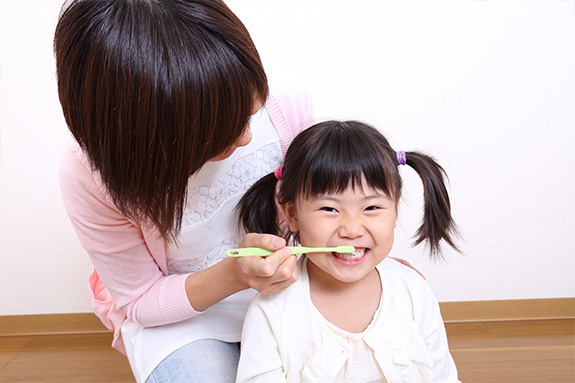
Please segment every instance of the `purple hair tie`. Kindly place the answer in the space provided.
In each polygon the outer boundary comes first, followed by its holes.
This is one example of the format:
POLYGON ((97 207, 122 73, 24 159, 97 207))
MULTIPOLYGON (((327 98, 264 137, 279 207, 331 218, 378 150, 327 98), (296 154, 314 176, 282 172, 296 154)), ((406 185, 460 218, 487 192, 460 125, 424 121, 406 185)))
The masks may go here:
POLYGON ((396 154, 397 160, 400 166, 401 165, 405 165, 407 161, 406 156, 406 155, 405 151, 397 151, 396 154))
POLYGON ((281 180, 283 171, 283 166, 279 166, 274 172, 274 174, 277 180, 281 180))

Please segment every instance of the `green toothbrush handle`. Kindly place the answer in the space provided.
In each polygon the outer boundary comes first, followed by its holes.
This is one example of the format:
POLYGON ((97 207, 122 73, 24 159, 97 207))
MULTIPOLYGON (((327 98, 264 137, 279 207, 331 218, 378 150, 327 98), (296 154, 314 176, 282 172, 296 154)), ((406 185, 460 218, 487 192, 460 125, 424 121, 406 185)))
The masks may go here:
MULTIPOLYGON (((257 247, 249 247, 247 248, 242 248, 227 250, 226 255, 229 257, 236 257, 257 256, 268 256, 273 254, 273 251, 257 247)), ((292 254, 301 254, 305 252, 306 248, 298 247, 294 247, 289 246, 285 247, 292 250, 292 254)))
MULTIPOLYGON (((294 246, 287 246, 292 252, 292 254, 301 254, 311 252, 330 252, 347 253, 351 253, 355 250, 353 246, 343 246, 323 248, 314 248, 294 246)), ((250 247, 248 248, 243 248, 233 249, 227 250, 226 255, 229 257, 262 256, 268 256, 274 253, 272 251, 257 247, 250 247)))
POLYGON ((229 257, 236 257, 257 256, 268 256, 274 253, 269 250, 257 247, 249 247, 247 248, 243 248, 233 249, 227 250, 226 255, 229 257))

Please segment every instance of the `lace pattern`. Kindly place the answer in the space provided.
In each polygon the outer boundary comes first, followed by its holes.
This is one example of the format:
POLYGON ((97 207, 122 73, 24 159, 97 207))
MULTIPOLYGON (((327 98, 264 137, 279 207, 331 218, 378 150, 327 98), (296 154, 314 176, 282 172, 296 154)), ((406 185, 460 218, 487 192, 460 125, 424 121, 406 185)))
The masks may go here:
POLYGON ((189 188, 186 205, 183 215, 182 227, 194 225, 208 219, 227 200, 236 194, 243 193, 252 185, 263 176, 275 170, 282 159, 281 153, 277 143, 266 145, 255 152, 249 155, 240 158, 236 161, 232 165, 223 176, 207 184, 202 185, 189 188))
POLYGON ((251 153, 234 160, 219 177, 199 185, 194 185, 191 179, 186 205, 183 213, 181 241, 185 244, 177 250, 169 252, 167 261, 169 273, 195 273, 210 267, 225 258, 225 251, 230 248, 237 247, 243 238, 243 233, 239 232, 237 224, 237 216, 234 209, 241 196, 252 185, 263 176, 273 171, 281 163, 282 157, 278 141, 264 145, 251 153), (232 219, 234 224, 229 224, 232 219))
POLYGON ((169 274, 196 273, 214 265, 225 258, 225 251, 231 248, 237 247, 243 237, 238 236, 237 237, 229 240, 220 242, 214 246, 212 251, 202 257, 191 257, 187 259, 168 259, 167 263, 169 274))

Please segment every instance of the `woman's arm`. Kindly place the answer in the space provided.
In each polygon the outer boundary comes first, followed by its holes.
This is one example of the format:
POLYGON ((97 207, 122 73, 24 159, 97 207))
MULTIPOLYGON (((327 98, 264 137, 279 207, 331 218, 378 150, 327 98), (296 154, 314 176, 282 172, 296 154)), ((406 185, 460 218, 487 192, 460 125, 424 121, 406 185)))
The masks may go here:
POLYGON ((282 291, 298 279, 298 270, 296 266, 297 258, 289 249, 285 249, 285 239, 267 234, 248 234, 241 243, 240 247, 260 247, 271 250, 278 250, 273 254, 267 257, 250 257, 228 258, 209 268, 188 276, 186 283, 186 288, 189 300, 196 310, 204 310, 228 296, 240 291, 251 287, 263 294, 276 294, 282 291))
POLYGON ((100 278, 113 298, 117 308, 123 312, 133 321, 144 326, 153 326, 184 320, 198 313, 190 304, 185 291, 186 275, 165 276, 152 254, 150 248, 156 252, 165 252, 165 243, 160 239, 153 241, 145 239, 145 232, 138 223, 127 219, 115 208, 97 174, 92 172, 84 154, 75 142, 69 142, 66 147, 60 163, 60 181, 63 201, 73 226, 83 247, 87 251, 100 278))
MULTIPOLYGON (((297 279, 296 256, 289 256, 289 250, 279 251, 267 258, 249 257, 242 259, 227 259, 199 273, 165 276, 165 242, 159 238, 146 238, 153 231, 143 229, 139 223, 128 219, 117 210, 107 194, 97 175, 90 170, 86 159, 76 143, 70 143, 67 147, 60 165, 60 180, 64 204, 82 245, 88 253, 99 276, 116 303, 117 308, 125 313, 130 320, 143 326, 156 326, 181 321, 195 315, 236 292, 252 287, 263 293, 277 293, 297 279), (152 251, 163 255, 154 257, 152 251)), ((260 246, 272 250, 283 249, 286 243, 283 239, 269 235, 250 234, 242 241, 242 246, 260 246)))

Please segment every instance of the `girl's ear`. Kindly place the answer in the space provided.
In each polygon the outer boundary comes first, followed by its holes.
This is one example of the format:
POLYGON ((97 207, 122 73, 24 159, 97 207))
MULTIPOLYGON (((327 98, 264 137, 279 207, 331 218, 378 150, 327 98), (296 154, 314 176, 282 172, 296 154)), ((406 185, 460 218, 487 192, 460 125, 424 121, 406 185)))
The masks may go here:
POLYGON ((287 202, 280 205, 281 210, 283 214, 285 220, 288 225, 288 228, 291 233, 295 233, 299 231, 299 225, 295 208, 294 204, 291 202, 287 202))

